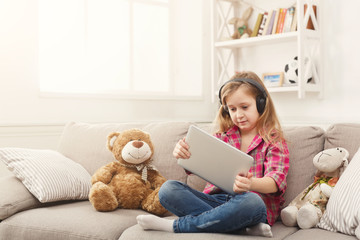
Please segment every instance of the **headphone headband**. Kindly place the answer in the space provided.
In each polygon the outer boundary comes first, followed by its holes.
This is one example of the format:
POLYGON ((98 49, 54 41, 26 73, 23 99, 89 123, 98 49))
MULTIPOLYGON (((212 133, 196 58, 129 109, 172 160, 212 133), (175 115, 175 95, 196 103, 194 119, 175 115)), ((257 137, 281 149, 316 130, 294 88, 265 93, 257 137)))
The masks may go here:
POLYGON ((231 80, 230 80, 224 83, 219 90, 219 96, 220 104, 222 104, 221 93, 222 90, 225 85, 232 82, 245 82, 249 83, 254 86, 261 91, 261 92, 265 99, 267 96, 267 94, 265 90, 261 84, 254 80, 249 78, 236 78, 231 80))
MULTIPOLYGON (((224 86, 229 83, 234 82, 246 82, 252 85, 258 89, 261 93, 260 95, 256 96, 256 103, 257 111, 258 111, 260 115, 264 112, 266 104, 267 93, 263 86, 255 80, 247 78, 235 78, 224 83, 220 89, 219 92, 219 97, 221 106, 223 104, 221 98, 221 92, 224 86)), ((224 106, 224 108, 227 112, 228 111, 226 106, 224 106)))

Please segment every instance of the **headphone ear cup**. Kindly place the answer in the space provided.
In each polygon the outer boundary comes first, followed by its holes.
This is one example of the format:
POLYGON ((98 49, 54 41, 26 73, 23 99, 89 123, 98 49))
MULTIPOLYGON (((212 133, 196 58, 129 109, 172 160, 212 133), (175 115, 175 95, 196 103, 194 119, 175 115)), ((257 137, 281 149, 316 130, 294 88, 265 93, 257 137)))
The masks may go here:
POLYGON ((224 111, 228 113, 229 111, 227 106, 225 105, 222 106, 222 107, 224 111))
POLYGON ((258 95, 260 96, 257 96, 256 100, 256 104, 258 112, 260 115, 264 112, 266 103, 266 98, 263 98, 265 97, 258 95))
POLYGON ((221 111, 221 115, 225 118, 230 117, 229 109, 228 108, 226 105, 223 105, 221 111))

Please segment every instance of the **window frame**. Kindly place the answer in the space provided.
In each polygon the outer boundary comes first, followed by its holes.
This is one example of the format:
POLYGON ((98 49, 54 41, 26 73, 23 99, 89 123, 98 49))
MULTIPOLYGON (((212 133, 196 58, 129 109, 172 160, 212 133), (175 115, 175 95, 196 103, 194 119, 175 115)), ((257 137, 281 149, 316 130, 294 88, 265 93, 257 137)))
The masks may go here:
MULTIPOLYGON (((40 78, 38 81, 38 90, 40 98, 77 98, 84 99, 82 98, 95 99, 112 99, 135 100, 184 100, 195 101, 204 99, 204 83, 203 76, 201 80, 201 87, 199 95, 185 95, 175 94, 175 80, 174 75, 176 74, 175 57, 174 49, 176 46, 176 40, 174 36, 175 27, 171 27, 175 21, 176 13, 176 7, 173 0, 168 0, 168 3, 162 2, 158 0, 128 0, 130 5, 132 10, 134 2, 135 3, 142 3, 158 5, 168 5, 169 13, 169 75, 168 80, 169 86, 169 90, 165 92, 147 91, 142 91, 134 90, 133 67, 133 37, 134 26, 132 21, 134 12, 135 11, 131 10, 129 15, 130 21, 130 65, 129 63, 130 71, 130 83, 129 90, 117 90, 115 91, 98 93, 94 92, 85 93, 77 92, 65 92, 45 91, 40 89, 40 78)), ((203 57, 201 54, 201 77, 203 74, 203 57)), ((84 0, 84 9, 86 15, 87 2, 88 1, 84 0)))

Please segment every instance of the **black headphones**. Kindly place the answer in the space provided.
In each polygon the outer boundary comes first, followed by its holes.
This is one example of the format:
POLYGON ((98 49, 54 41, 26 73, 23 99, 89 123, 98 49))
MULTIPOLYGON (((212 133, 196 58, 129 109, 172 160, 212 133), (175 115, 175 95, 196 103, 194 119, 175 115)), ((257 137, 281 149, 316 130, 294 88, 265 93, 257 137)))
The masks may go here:
MULTIPOLYGON (((256 102, 257 110, 260 115, 264 112, 266 104, 267 93, 262 85, 256 81, 252 79, 246 78, 235 78, 237 79, 233 79, 226 82, 222 85, 219 91, 219 97, 221 106, 223 104, 221 99, 221 92, 224 86, 229 83, 234 82, 245 82, 249 83, 254 86, 258 89, 260 90, 261 94, 259 94, 256 98, 256 102)), ((225 108, 226 110, 228 109, 226 108, 225 108)))

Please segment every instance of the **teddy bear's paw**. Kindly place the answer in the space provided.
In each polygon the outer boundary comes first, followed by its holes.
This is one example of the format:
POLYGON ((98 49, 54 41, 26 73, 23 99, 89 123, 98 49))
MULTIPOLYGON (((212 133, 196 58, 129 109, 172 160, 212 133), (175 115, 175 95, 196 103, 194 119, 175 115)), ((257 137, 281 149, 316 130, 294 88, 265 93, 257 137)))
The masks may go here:
POLYGON ((112 190, 105 184, 101 182, 96 182, 92 187, 89 194, 89 200, 97 211, 111 211, 115 210, 118 206, 118 202, 112 190))
POLYGON ((297 216, 298 210, 296 206, 289 206, 285 208, 281 211, 281 219, 284 225, 287 226, 297 226, 297 216))
POLYGON ((320 218, 322 214, 320 209, 311 204, 307 204, 305 205, 299 209, 297 217, 297 222, 300 228, 305 229, 311 228, 316 226, 319 222, 320 218))
POLYGON ((159 216, 161 216, 168 212, 167 211, 161 204, 158 197, 158 191, 154 191, 146 197, 142 203, 142 209, 159 216))
POLYGON ((331 192, 332 194, 333 187, 332 187, 325 183, 321 183, 323 184, 320 184, 320 188, 323 194, 328 198, 330 198, 331 192))

